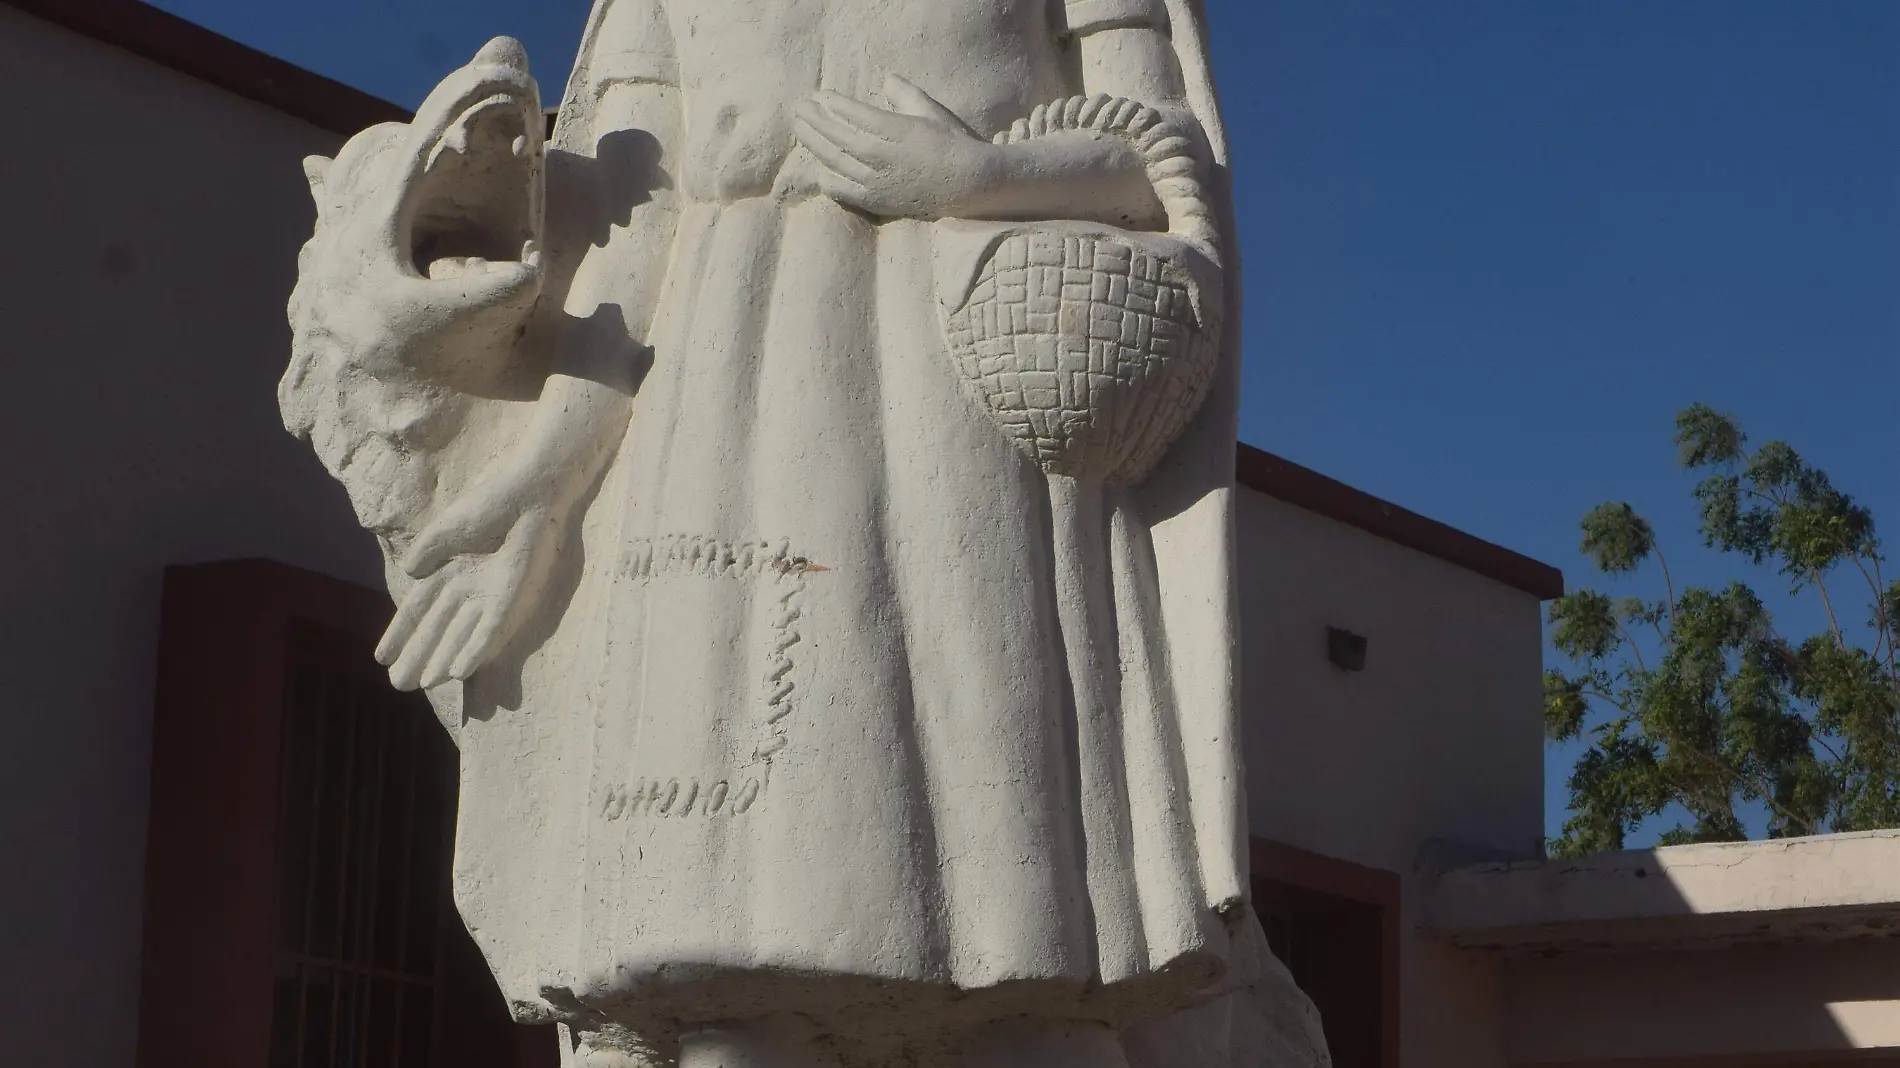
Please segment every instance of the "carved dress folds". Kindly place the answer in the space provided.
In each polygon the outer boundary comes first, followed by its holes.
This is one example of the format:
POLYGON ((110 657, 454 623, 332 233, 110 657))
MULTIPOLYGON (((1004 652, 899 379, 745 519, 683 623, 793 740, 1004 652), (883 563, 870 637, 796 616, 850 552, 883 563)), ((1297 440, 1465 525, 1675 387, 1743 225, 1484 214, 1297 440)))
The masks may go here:
POLYGON ((628 430, 585 510, 580 580, 505 669, 479 673, 466 692, 457 901, 516 1008, 637 1003, 743 1014, 748 996, 780 1009, 824 985, 981 992, 1007 1012, 1012 989, 1125 1018, 1131 1005, 1181 1004, 1219 970, 1242 893, 1230 658, 1231 384, 1223 384, 1152 479, 1087 497, 1097 540, 1077 545, 1052 527, 1050 477, 1017 451, 966 395, 946 350, 929 221, 876 221, 827 199, 773 196, 773 184, 795 149, 790 108, 820 87, 871 100, 888 73, 901 73, 987 137, 1046 102, 1077 93, 1072 36, 1110 25, 1167 31, 1168 7, 1155 0, 610 0, 597 9, 556 140, 610 158, 644 142, 612 108, 617 84, 674 85, 682 103, 681 144, 660 165, 678 212, 671 250, 595 241, 568 302, 575 344, 620 329, 638 383, 628 430), (1054 575, 1066 565, 1084 576, 1096 636, 1063 632, 1054 575), (1106 700, 1077 702, 1073 665, 1092 661, 1104 676, 1106 700))

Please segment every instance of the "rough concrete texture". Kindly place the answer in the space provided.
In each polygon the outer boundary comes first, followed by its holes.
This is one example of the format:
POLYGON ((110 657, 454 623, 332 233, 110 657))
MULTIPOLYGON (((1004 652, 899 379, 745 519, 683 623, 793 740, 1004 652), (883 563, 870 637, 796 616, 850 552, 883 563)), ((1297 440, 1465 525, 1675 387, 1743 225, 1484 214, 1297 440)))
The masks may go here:
POLYGON ((1430 924, 1438 933, 1459 945, 1529 951, 1654 948, 1707 944, 1774 943, 1900 933, 1900 831, 1892 830, 1761 841, 1683 846, 1613 853, 1574 860, 1472 866, 1445 873, 1435 888, 1430 924))
POLYGON ((499 38, 436 89, 410 124, 375 127, 306 169, 320 213, 291 303, 294 354, 279 395, 288 428, 311 442, 382 546, 397 613, 377 653, 399 688, 425 688, 463 753, 455 899, 519 1018, 562 1022, 571 1064, 1325 1064, 1311 1008, 1273 964, 1247 902, 1244 810, 1234 698, 1233 465, 1237 353, 1225 154, 1194 0, 600 0, 549 144, 542 144, 539 94, 518 44, 499 38))

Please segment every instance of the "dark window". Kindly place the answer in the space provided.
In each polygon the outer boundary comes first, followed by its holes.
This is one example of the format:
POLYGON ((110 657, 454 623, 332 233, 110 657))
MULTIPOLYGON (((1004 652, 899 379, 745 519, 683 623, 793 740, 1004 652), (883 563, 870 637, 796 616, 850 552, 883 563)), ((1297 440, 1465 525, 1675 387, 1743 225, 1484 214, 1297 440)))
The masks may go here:
POLYGON ((1359 866, 1257 839, 1253 846, 1255 904, 1272 949, 1319 1012, 1335 1068, 1396 1068, 1398 1061, 1398 878, 1391 873, 1359 866))
POLYGON ((395 693, 361 652, 334 638, 301 631, 293 637, 286 704, 278 838, 278 929, 272 1031, 271 1068, 375 1068, 434 1065, 441 925, 447 917, 448 860, 454 822, 456 753, 422 697, 395 693))
POLYGON ((1264 879, 1256 885, 1256 897, 1272 948, 1320 1012, 1335 1068, 1380 1068, 1381 958, 1381 915, 1379 907, 1264 879))
POLYGON ((449 901, 458 768, 456 751, 423 697, 392 692, 370 652, 392 609, 384 594, 264 560, 174 568, 167 571, 154 723, 139 1068, 552 1068, 559 1060, 553 1028, 516 1026, 476 946, 449 901))

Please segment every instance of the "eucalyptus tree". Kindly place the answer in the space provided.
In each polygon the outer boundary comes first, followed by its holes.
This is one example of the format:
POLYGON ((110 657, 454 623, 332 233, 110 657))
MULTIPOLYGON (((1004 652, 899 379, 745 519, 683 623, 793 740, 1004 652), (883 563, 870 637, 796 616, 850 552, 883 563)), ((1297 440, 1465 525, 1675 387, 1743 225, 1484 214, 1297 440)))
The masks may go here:
POLYGON ((1558 599, 1550 608, 1551 641, 1569 665, 1546 670, 1544 718, 1549 739, 1588 743, 1569 777, 1570 816, 1551 852, 1567 856, 1618 848, 1641 822, 1678 805, 1689 819, 1662 835, 1663 844, 1741 840, 1750 834, 1741 814, 1751 802, 1767 811, 1766 834, 1777 837, 1900 826, 1900 581, 1889 581, 1873 515, 1782 440, 1752 448, 1735 419, 1698 404, 1676 416, 1679 463, 1704 476, 1693 492, 1705 546, 1782 576, 1794 595, 1817 599, 1827 626, 1808 636, 1783 634, 1755 589, 1739 577, 1720 588, 1677 587, 1652 525, 1627 503, 1599 504, 1581 521, 1582 549, 1604 575, 1643 574, 1653 595, 1615 597, 1587 588, 1558 599))

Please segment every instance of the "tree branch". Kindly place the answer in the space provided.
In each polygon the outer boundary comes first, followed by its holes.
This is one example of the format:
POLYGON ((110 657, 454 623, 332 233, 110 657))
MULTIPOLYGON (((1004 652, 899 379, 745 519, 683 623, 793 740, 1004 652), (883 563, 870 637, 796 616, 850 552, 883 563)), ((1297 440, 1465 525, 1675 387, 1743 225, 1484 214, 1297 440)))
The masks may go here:
POLYGON ((1837 764, 1843 763, 1843 757, 1828 741, 1824 735, 1811 730, 1810 737, 1831 755, 1837 764))
POLYGON ((1881 658, 1883 644, 1889 677, 1900 683, 1900 667, 1896 666, 1894 622, 1889 618, 1879 580, 1879 560, 1877 556, 1873 558, 1874 572, 1869 572, 1867 563, 1858 552, 1850 557, 1873 592, 1877 628, 1874 655, 1877 660, 1881 658))
POLYGON ((1676 624, 1676 601, 1671 574, 1664 555, 1658 544, 1652 543, 1652 551, 1656 557, 1664 579, 1667 599, 1667 607, 1672 631, 1676 624))
POLYGON ((1822 576, 1819 570, 1811 568, 1809 571, 1810 577, 1822 601, 1830 624, 1830 628, 1837 644, 1837 648, 1844 651, 1846 647, 1843 633, 1839 624, 1822 576))
POLYGON ((1587 696, 1591 696, 1603 701, 1615 708, 1623 714, 1640 720, 1640 715, 1631 711, 1622 701, 1596 688, 1585 686, 1580 692, 1587 696))
MULTIPOLYGON (((1638 669, 1647 677, 1648 669, 1637 645, 1621 619, 1613 619, 1619 635, 1627 646, 1638 665, 1638 669)), ((1614 617, 1615 613, 1613 610, 1610 614, 1614 617)))
MULTIPOLYGON (((1751 790, 1792 825, 1800 828, 1810 835, 1818 833, 1818 828, 1813 822, 1802 818, 1789 811, 1776 800, 1771 783, 1767 788, 1744 772, 1693 744, 1677 738, 1664 738, 1663 743, 1673 748, 1680 748, 1726 776, 1739 787, 1751 790)), ((1645 716, 1639 711, 1632 711, 1621 702, 1591 687, 1586 687, 1583 692, 1604 700, 1644 725, 1644 731, 1648 730, 1645 716)), ((1726 806, 1732 814, 1732 802, 1726 806)))
POLYGON ((1809 836, 1818 833, 1818 827, 1812 822, 1797 816, 1786 808, 1775 798, 1772 783, 1765 787, 1738 769, 1693 745, 1671 741, 1672 746, 1680 744, 1686 751, 1728 775, 1740 784, 1753 790, 1767 804, 1793 825, 1804 830, 1809 836))

